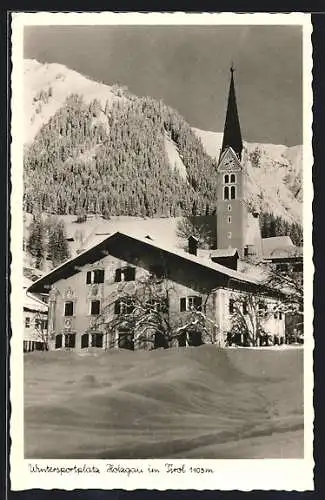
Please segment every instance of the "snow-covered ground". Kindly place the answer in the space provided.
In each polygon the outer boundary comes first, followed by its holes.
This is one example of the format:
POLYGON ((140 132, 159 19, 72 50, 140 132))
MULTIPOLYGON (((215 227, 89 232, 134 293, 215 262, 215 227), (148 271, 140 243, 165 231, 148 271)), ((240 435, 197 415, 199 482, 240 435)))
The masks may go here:
POLYGON ((87 356, 81 356, 73 352, 37 352, 26 354, 24 359, 25 395, 24 399, 25 439, 25 458, 63 459, 74 458, 100 459, 191 458, 195 459, 258 458, 303 458, 303 351, 299 349, 276 350, 244 349, 219 349, 211 344, 198 347, 135 352, 122 350, 102 352, 87 356))

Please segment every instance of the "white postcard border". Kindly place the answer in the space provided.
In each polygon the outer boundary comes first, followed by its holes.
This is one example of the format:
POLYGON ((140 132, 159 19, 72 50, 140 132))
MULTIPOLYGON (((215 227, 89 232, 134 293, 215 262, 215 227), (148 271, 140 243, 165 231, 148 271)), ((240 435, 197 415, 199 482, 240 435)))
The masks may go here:
POLYGON ((248 491, 254 489, 298 490, 296 491, 313 490, 313 351, 314 345, 312 324, 313 320, 312 298, 313 294, 312 201, 313 197, 312 172, 313 159, 312 150, 312 69, 311 20, 309 14, 296 13, 288 14, 244 14, 222 13, 218 14, 156 13, 39 13, 13 13, 12 26, 12 98, 11 103, 12 115, 11 178, 12 187, 11 200, 11 252, 12 256, 11 271, 11 325, 12 329, 10 367, 10 401, 11 405, 10 434, 12 442, 10 456, 10 477, 12 490, 24 490, 33 488, 70 490, 75 489, 154 489, 239 490, 248 491), (301 25, 303 29, 303 91, 304 137, 303 144, 304 180, 304 260, 305 320, 306 328, 304 352, 304 383, 305 431, 304 435, 305 459, 203 460, 33 460, 23 459, 23 358, 21 336, 23 292, 22 253, 23 225, 22 197, 23 187, 23 134, 21 117, 23 108, 23 28, 28 25, 56 25, 94 24, 155 25, 210 25, 301 25), (167 463, 179 468, 178 472, 167 472, 167 463), (159 469, 159 473, 149 472, 148 467, 159 469), (143 473, 129 470, 133 468, 143 469, 143 473), (190 472, 191 467, 206 470, 190 472), (113 464, 112 471, 107 471, 109 464, 113 464))

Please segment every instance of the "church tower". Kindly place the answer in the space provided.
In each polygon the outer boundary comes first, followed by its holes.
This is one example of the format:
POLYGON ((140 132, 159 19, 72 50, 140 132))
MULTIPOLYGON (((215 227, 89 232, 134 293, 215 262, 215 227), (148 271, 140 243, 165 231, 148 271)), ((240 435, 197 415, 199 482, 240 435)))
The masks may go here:
POLYGON ((258 247, 260 244, 260 235, 259 224, 257 216, 249 213, 245 200, 246 175, 241 163, 243 146, 235 91, 234 76, 234 69, 232 65, 230 70, 231 76, 222 146, 217 169, 218 182, 217 203, 217 248, 221 249, 236 248, 241 257, 246 256, 251 252, 258 253, 258 247))

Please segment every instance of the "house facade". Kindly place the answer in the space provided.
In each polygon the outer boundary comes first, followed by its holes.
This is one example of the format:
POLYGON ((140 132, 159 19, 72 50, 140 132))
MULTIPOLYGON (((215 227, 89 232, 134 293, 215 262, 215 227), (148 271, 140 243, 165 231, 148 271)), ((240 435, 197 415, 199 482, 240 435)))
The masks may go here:
MULTIPOLYGON (((182 250, 165 247, 150 239, 117 232, 100 243, 66 262, 30 286, 29 291, 35 293, 49 293, 48 328, 50 349, 81 349, 98 348, 104 349, 128 347, 132 349, 141 348, 137 345, 135 332, 131 328, 123 329, 123 323, 117 321, 120 316, 128 314, 128 304, 124 297, 138 297, 140 287, 151 285, 148 300, 159 297, 165 305, 165 313, 175 331, 186 324, 190 315, 196 312, 204 315, 210 327, 211 337, 201 341, 214 342, 221 346, 233 343, 247 345, 247 339, 238 336, 230 341, 235 316, 250 316, 249 301, 253 298, 263 303, 261 316, 264 327, 273 343, 284 343, 284 316, 278 312, 280 301, 271 291, 265 291, 260 284, 235 270, 182 250), (115 320, 116 328, 108 328, 115 320)), ((172 345, 184 346, 184 336, 180 335, 173 338, 172 345)), ((195 345, 195 340, 189 335, 186 343, 195 345)), ((199 334, 192 329, 193 338, 197 338, 199 334)), ((158 345, 155 341, 152 346, 158 345)))
POLYGON ((39 299, 29 294, 25 294, 24 300, 23 313, 24 328, 23 331, 23 352, 30 352, 36 350, 40 350, 42 351, 47 349, 47 332, 48 326, 47 305, 39 299))

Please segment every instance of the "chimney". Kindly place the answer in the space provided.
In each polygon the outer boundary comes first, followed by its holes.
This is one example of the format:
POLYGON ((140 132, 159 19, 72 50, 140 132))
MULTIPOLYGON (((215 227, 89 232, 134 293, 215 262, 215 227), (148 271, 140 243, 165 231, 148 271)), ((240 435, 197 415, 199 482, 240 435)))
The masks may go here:
POLYGON ((192 255, 197 255, 198 241, 198 239, 193 236, 190 236, 188 240, 188 253, 192 255))

